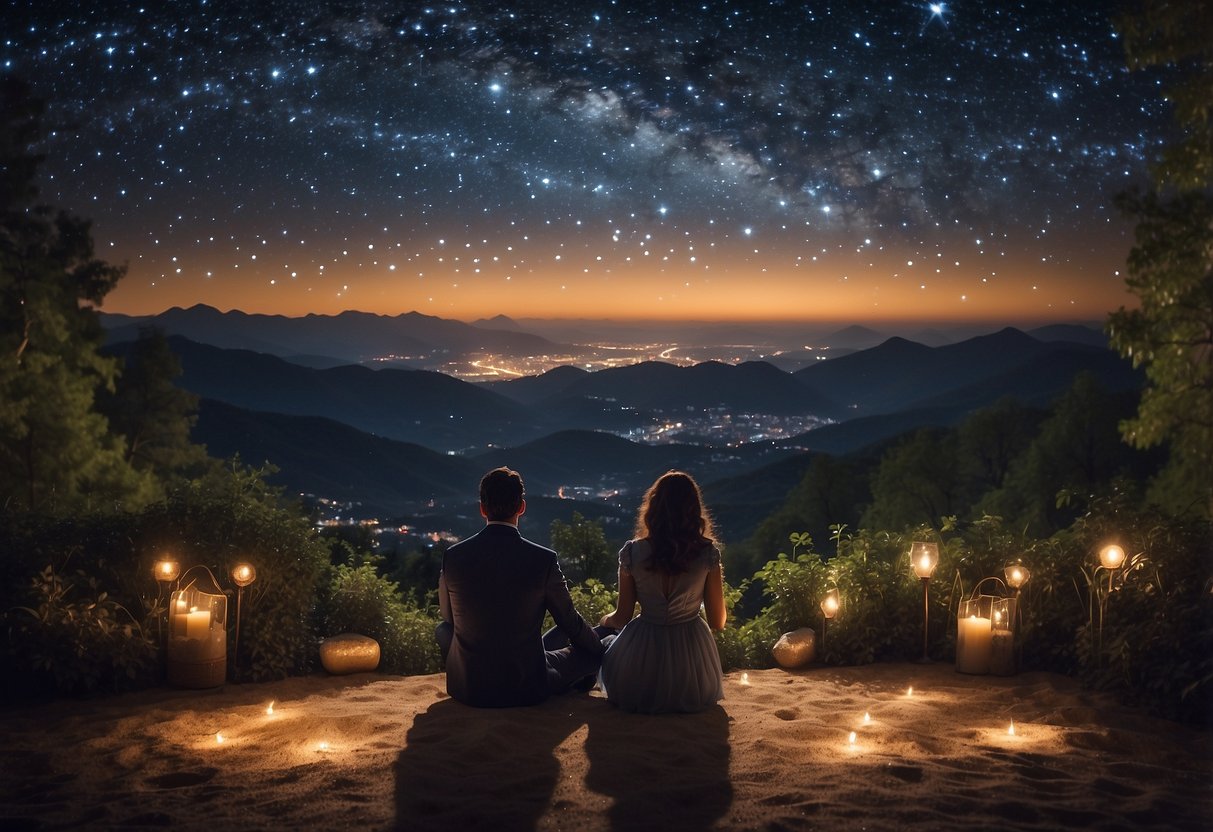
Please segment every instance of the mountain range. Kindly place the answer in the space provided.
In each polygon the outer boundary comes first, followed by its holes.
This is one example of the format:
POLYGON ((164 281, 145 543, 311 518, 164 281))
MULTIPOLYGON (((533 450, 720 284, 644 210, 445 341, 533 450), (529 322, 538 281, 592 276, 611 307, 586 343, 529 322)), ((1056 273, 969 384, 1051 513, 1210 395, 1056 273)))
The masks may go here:
MULTIPOLYGON (((1013 328, 935 347, 897 338, 790 373, 762 361, 679 366, 653 361, 592 372, 566 365, 534 377, 475 384, 432 371, 345 365, 321 368, 298 364, 262 350, 220 347, 173 335, 168 341, 183 365, 178 384, 203 398, 194 437, 219 457, 238 453, 249 463, 273 462, 279 469, 276 480, 289 489, 360 502, 378 514, 406 514, 437 503, 474 515, 474 483, 483 470, 503 463, 524 471, 531 494, 574 497, 591 513, 604 511, 601 495, 619 492, 630 505, 638 491, 670 467, 690 470, 713 492, 767 504, 761 483, 784 493, 806 466, 806 452, 850 453, 917 427, 954 425, 969 413, 1009 394, 1034 407, 1046 407, 1082 372, 1090 372, 1109 391, 1139 390, 1142 377, 1111 351, 1089 343, 1043 340, 1013 328), (694 444, 647 444, 614 435, 642 431, 655 422, 674 419, 720 420, 713 414, 748 414, 753 423, 801 414, 815 416, 828 424, 792 438, 741 443, 701 438, 694 444)), ((176 316, 193 322, 239 323, 222 337, 234 339, 252 319, 267 325, 265 331, 243 330, 244 343, 309 348, 318 332, 334 347, 329 354, 349 354, 354 349, 339 339, 362 318, 311 316, 313 320, 241 315, 194 309, 176 316), (292 334, 292 322, 310 331, 308 336, 292 334)), ((124 354, 139 323, 108 315, 113 353, 124 354)), ((508 335, 511 322, 495 319, 475 325, 433 325, 428 331, 463 336, 461 328, 508 335)), ((558 500, 542 509, 559 512, 558 500)))

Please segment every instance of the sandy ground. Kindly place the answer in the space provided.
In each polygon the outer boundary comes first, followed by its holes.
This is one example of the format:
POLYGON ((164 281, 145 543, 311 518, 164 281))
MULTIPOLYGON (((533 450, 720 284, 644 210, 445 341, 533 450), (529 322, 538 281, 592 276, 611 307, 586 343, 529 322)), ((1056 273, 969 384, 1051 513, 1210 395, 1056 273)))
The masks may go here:
POLYGON ((175 829, 643 830, 954 829, 1213 829, 1213 738, 1209 733, 1147 717, 1058 676, 1034 673, 1008 678, 963 676, 950 665, 883 664, 856 668, 729 673, 722 707, 694 716, 634 716, 616 711, 597 694, 574 694, 527 709, 474 710, 446 697, 443 677, 313 676, 260 685, 231 685, 211 691, 158 690, 87 702, 61 702, 0 712, 0 829, 171 827, 175 829))

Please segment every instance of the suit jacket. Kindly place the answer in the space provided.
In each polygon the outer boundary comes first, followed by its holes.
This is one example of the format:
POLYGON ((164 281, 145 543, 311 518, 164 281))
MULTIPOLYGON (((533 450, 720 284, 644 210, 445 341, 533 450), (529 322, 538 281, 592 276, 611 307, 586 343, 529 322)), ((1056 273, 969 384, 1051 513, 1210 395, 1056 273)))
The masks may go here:
POLYGON ((564 631, 573 645, 600 656, 603 651, 600 640, 574 608, 555 552, 523 538, 516 527, 506 524, 488 524, 479 533, 449 548, 443 557, 443 570, 449 599, 454 636, 446 661, 447 691, 456 700, 479 707, 503 707, 535 704, 548 697, 547 666, 541 631, 545 611, 550 611, 556 624, 564 631))

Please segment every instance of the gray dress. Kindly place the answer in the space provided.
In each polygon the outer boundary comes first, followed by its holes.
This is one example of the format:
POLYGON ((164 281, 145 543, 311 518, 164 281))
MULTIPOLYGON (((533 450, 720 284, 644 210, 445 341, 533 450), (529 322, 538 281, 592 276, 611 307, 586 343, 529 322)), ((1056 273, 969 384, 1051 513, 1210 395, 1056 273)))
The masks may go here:
POLYGON ((615 638, 603 658, 600 679, 608 700, 625 710, 645 713, 698 712, 723 698, 722 671, 716 643, 706 622, 699 614, 707 575, 720 561, 719 551, 713 546, 706 546, 687 571, 676 576, 668 598, 663 591, 662 575, 647 568, 646 563, 652 551, 648 541, 641 539, 627 543, 619 553, 620 567, 634 578, 641 611, 615 638))

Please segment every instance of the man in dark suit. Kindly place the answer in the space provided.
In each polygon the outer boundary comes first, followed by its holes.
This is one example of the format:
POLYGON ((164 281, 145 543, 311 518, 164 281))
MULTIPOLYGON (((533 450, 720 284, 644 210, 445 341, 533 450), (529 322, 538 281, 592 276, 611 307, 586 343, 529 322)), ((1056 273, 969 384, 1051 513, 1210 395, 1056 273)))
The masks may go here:
POLYGON ((522 538, 518 529, 518 518, 526 509, 521 475, 505 467, 487 473, 480 482, 480 508, 487 524, 479 533, 452 546, 444 555, 438 595, 443 620, 435 632, 445 660, 448 692, 455 700, 478 707, 503 707, 538 704, 549 695, 566 692, 572 685, 592 677, 600 665, 603 647, 598 636, 575 610, 554 551, 522 538), (540 633, 545 611, 550 611, 557 626, 568 637, 568 647, 546 651, 540 633))

